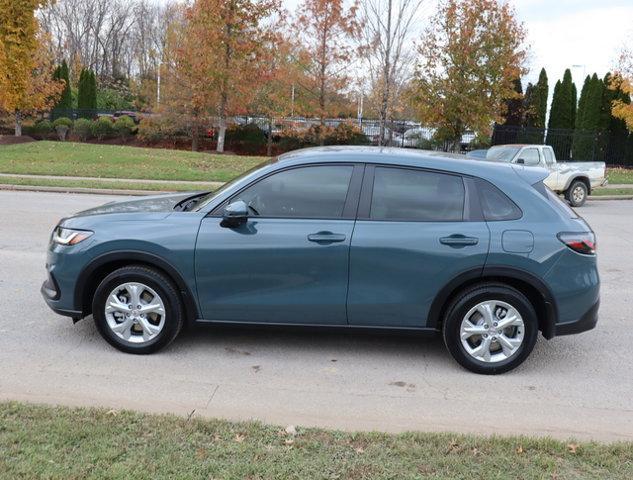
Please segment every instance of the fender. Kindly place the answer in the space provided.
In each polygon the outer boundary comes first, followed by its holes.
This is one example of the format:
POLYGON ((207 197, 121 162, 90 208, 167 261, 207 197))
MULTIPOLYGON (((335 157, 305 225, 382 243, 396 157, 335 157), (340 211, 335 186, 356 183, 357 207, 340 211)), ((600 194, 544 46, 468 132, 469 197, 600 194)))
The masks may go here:
POLYGON ((544 337, 549 339, 555 335, 555 327, 558 317, 557 304, 549 288, 543 281, 533 274, 522 269, 498 265, 486 265, 482 268, 476 268, 463 272, 445 285, 436 296, 429 311, 428 327, 438 329, 442 318, 443 310, 450 298, 452 293, 462 287, 477 281, 500 279, 512 279, 528 285, 542 297, 544 308, 544 316, 540 325, 544 337))
POLYGON ((153 254, 141 251, 132 250, 128 251, 123 250, 105 253, 95 258, 83 268, 78 277, 75 288, 74 295, 75 309, 82 312, 82 317, 88 315, 83 301, 85 288, 90 285, 90 280, 93 274, 101 267, 110 263, 117 263, 124 262, 131 263, 138 262, 159 268, 169 275, 169 276, 175 283, 182 296, 187 320, 191 320, 200 317, 200 314, 197 303, 196 298, 192 293, 187 283, 175 267, 163 258, 153 254))
POLYGON ((567 180, 565 185, 562 191, 566 191, 571 185, 575 180, 583 180, 588 186, 589 194, 591 190, 591 184, 589 178, 585 175, 581 173, 577 174, 573 175, 567 180))

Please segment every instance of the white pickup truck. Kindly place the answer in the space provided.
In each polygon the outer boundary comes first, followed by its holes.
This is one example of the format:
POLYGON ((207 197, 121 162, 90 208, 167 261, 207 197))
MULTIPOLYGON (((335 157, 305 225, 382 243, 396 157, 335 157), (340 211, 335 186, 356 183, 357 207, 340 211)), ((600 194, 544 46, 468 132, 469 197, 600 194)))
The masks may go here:
POLYGON ((545 145, 518 145, 499 145, 491 147, 487 152, 484 160, 491 161, 522 164, 528 167, 543 167, 549 170, 550 174, 544 182, 549 188, 559 194, 563 194, 568 202, 575 207, 582 206, 593 188, 607 184, 605 162, 557 162, 552 147, 545 145))

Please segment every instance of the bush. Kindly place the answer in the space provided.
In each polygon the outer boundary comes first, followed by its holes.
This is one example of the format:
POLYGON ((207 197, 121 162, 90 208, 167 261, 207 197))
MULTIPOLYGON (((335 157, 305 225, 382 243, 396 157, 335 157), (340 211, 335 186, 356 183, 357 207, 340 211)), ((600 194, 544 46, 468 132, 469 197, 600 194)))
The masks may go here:
POLYGON ((66 138, 68 132, 71 128, 73 124, 72 120, 66 117, 60 117, 55 120, 52 124, 57 134, 60 141, 64 141, 66 138))
POLYGON ((81 141, 85 141, 91 138, 92 134, 92 124, 93 122, 89 120, 84 118, 80 118, 75 121, 73 129, 74 133, 78 136, 81 141))
POLYGON ((240 125, 233 125, 228 128, 226 133, 225 140, 226 145, 230 145, 232 148, 237 149, 245 153, 258 153, 267 143, 267 137, 263 130, 255 124, 251 123, 252 124, 240 125))
POLYGON ((287 151, 313 146, 319 145, 322 141, 324 145, 367 145, 371 142, 358 127, 345 123, 341 123, 335 128, 327 126, 313 125, 305 130, 290 130, 282 133, 280 140, 280 146, 282 150, 287 151))
POLYGON ((50 121, 45 119, 40 121, 35 124, 31 132, 38 137, 45 138, 53 132, 53 125, 50 121))
POLYGON ((156 115, 154 116, 146 116, 142 118, 137 130, 139 139, 148 143, 155 143, 166 140, 167 141, 174 141, 181 133, 178 127, 177 122, 165 115, 156 115))
POLYGON ((137 128, 133 120, 128 115, 123 115, 116 120, 113 126, 114 131, 121 139, 126 139, 137 131, 137 128))
POLYGON ((114 131, 113 124, 110 118, 106 117, 101 117, 91 123, 91 134, 95 137, 100 141, 112 135, 114 131))

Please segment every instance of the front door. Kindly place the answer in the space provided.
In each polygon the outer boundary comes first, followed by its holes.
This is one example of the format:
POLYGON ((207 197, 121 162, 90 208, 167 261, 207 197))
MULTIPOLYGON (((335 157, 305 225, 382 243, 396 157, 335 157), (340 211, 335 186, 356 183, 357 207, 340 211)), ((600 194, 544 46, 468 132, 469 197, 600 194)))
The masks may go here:
POLYGON ((368 167, 365 177, 359 215, 352 240, 350 259, 350 282, 348 300, 348 323, 355 325, 420 328, 427 326, 427 319, 432 303, 442 288, 462 272, 483 269, 488 251, 490 233, 483 220, 469 221, 470 199, 466 192, 462 176, 417 169, 386 167, 368 167))
POLYGON ((347 195, 353 176, 362 176, 362 167, 350 165, 331 164, 299 167, 276 172, 252 184, 234 196, 229 202, 242 200, 249 206, 250 214, 246 223, 234 228, 223 227, 221 216, 209 216, 202 221, 196 246, 195 265, 199 300, 205 320, 260 323, 341 325, 347 323, 346 306, 349 265, 349 248, 353 230, 358 192, 347 195))

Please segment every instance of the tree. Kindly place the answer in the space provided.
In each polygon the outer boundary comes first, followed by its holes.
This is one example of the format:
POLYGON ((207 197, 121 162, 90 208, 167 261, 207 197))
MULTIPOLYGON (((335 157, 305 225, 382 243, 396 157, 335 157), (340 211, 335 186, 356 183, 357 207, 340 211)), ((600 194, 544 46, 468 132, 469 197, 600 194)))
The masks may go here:
POLYGON ((576 129, 573 140, 573 159, 593 159, 596 152, 596 137, 601 128, 602 118, 604 88, 604 84, 595 73, 590 77, 586 77, 581 93, 576 120, 576 129))
POLYGON ((386 122, 393 116, 395 103, 410 79, 411 73, 411 68, 414 58, 412 50, 409 48, 412 26, 418 18, 422 0, 362 0, 361 5, 362 24, 361 33, 362 46, 361 50, 364 61, 368 68, 370 87, 379 99, 378 111, 380 123, 379 144, 383 144, 385 140, 385 130, 386 122))
POLYGON ((420 119, 427 124, 439 130, 453 149, 457 148, 463 134, 468 128, 480 133, 488 133, 494 121, 502 121, 506 106, 505 101, 516 96, 513 81, 525 72, 526 49, 523 45, 526 33, 523 25, 516 20, 514 10, 505 2, 501 3, 495 0, 442 0, 422 36, 419 52, 421 57, 416 68, 413 97, 420 119))
POLYGON ((562 159, 566 159, 570 158, 570 154, 572 142, 572 138, 569 131, 574 129, 575 105, 576 100, 574 92, 575 87, 572 81, 571 71, 566 68, 562 81, 557 81, 555 88, 551 106, 546 143, 552 146, 558 158, 562 159))
POLYGON ((544 67, 540 72, 538 82, 534 85, 528 84, 523 104, 524 116, 524 122, 523 124, 526 128, 522 141, 529 143, 542 143, 544 138, 548 96, 549 92, 547 75, 544 67))
POLYGON ((40 34, 38 24, 34 12, 45 3, 41 0, 0 0, 0 81, 0 109, 15 116, 15 136, 21 136, 22 118, 24 114, 48 108, 55 103, 63 87, 63 83, 53 79, 53 65, 48 55, 47 38, 40 34))
POLYGON ((227 123, 227 116, 231 114, 243 113, 251 99, 260 75, 259 68, 262 55, 262 46, 272 32, 270 26, 264 25, 264 21, 280 9, 278 0, 196 0, 186 11, 186 24, 184 28, 184 35, 180 36, 176 62, 179 78, 187 78, 190 112, 193 117, 193 139, 192 148, 195 148, 200 117, 213 111, 217 114, 219 128, 217 144, 217 152, 223 152, 227 123))
POLYGON ((55 70, 53 77, 56 80, 65 82, 60 99, 54 107, 54 110, 62 111, 62 115, 67 116, 67 111, 72 109, 72 96, 68 65, 65 60, 55 70))
POLYGON ((81 72, 78 85, 78 108, 82 117, 88 118, 92 115, 93 111, 97 109, 97 94, 96 77, 93 71, 89 69, 83 69, 81 72))
POLYGON ((304 0, 298 10, 298 15, 295 22, 295 31, 311 60, 306 70, 306 88, 313 92, 316 102, 316 112, 323 126, 325 117, 332 112, 331 107, 333 97, 344 89, 349 79, 347 73, 352 59, 353 49, 350 42, 359 32, 359 24, 357 20, 358 4, 355 2, 346 10, 343 0, 304 0))
POLYGON ((618 67, 614 76, 611 88, 616 88, 622 91, 625 97, 615 99, 612 104, 612 113, 614 117, 625 121, 628 129, 633 132, 633 104, 630 100, 633 95, 633 50, 629 48, 624 48, 621 53, 618 63, 618 67), (628 95, 629 102, 625 101, 628 95))
POLYGON ((514 93, 512 97, 506 100, 506 110, 505 119, 502 125, 511 126, 519 126, 522 124, 523 112, 523 95, 522 84, 520 78, 516 78, 513 82, 514 88, 514 93))

